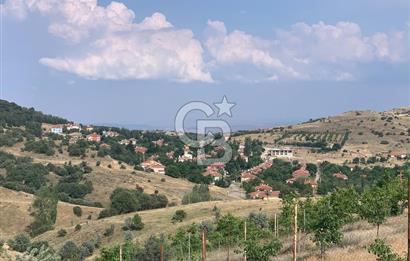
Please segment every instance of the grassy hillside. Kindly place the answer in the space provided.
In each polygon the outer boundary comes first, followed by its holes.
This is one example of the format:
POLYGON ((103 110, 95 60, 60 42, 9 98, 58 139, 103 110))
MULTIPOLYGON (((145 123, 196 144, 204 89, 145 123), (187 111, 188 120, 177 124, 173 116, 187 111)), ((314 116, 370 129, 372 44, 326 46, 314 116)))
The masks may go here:
MULTIPOLYGON (((137 209, 145 226, 141 231, 134 231, 134 241, 141 244, 151 235, 174 235, 179 229, 208 220, 215 220, 214 206, 220 209, 222 214, 231 213, 238 217, 247 217, 251 212, 263 214, 270 218, 280 210, 282 200, 277 198, 268 201, 256 200, 245 200, 245 193, 238 180, 240 173, 261 163, 262 145, 257 141, 250 141, 246 147, 250 162, 235 156, 225 170, 228 174, 224 178, 228 183, 228 189, 212 184, 211 178, 201 175, 205 169, 192 163, 177 162, 178 155, 182 155, 184 147, 177 137, 161 132, 146 132, 115 129, 115 136, 103 136, 108 127, 94 127, 93 131, 85 130, 74 133, 80 136, 80 141, 71 142, 73 132, 65 130, 62 135, 47 133, 40 129, 41 123, 66 123, 64 119, 47 115, 0 100, 0 184, 14 190, 0 186, 0 239, 8 239, 24 231, 33 221, 33 194, 46 186, 54 188, 58 199, 56 222, 52 229, 35 237, 35 241, 47 241, 56 251, 68 240, 81 243, 89 239, 101 239, 102 246, 115 245, 124 241, 125 234, 122 228, 125 220, 135 214, 137 209), (159 194, 167 198, 168 204, 161 205, 160 209, 135 208, 131 211, 116 212, 109 217, 97 220, 99 212, 112 206, 112 193, 117 187, 137 191, 142 188, 146 199, 159 194), (211 201, 186 205, 181 204, 183 198, 197 183, 208 183, 211 201), (142 171, 140 163, 147 157, 153 157, 167 167, 164 174, 142 171), (171 219, 176 210, 184 210, 188 216, 181 222, 172 223, 171 219), (86 141, 86 136, 95 131, 102 136, 102 143, 86 141), (81 205, 82 213, 81 218, 73 214, 73 207, 81 205), (104 237, 104 233, 109 226, 115 227, 113 235, 104 237), (134 150, 138 146, 146 148, 146 154, 142 155, 134 150), (26 149, 32 144, 46 148, 42 150, 26 149), (58 237, 57 232, 62 229, 67 230, 67 235, 58 237), (174 158, 168 156, 169 151, 175 152, 174 158), (135 144, 121 142, 134 139, 135 144), (172 172, 168 172, 168 166, 174 167, 172 172), (75 229, 80 224, 82 229, 75 229)), ((410 108, 404 108, 381 113, 369 111, 351 112, 295 125, 238 134, 234 139, 242 141, 249 137, 267 143, 295 147, 295 157, 300 162, 277 162, 265 172, 258 174, 265 179, 247 187, 248 192, 261 182, 275 185, 273 189, 289 194, 305 195, 300 193, 307 185, 286 190, 290 185, 285 184, 286 177, 303 162, 315 163, 319 160, 347 164, 343 166, 333 166, 323 169, 319 185, 326 183, 326 174, 348 169, 349 182, 353 182, 363 192, 363 185, 376 186, 383 180, 378 171, 365 170, 369 182, 360 182, 362 170, 351 170, 352 160, 356 157, 370 157, 376 155, 386 155, 392 151, 410 152, 410 108)), ((344 240, 341 247, 334 247, 328 252, 332 260, 343 260, 342 257, 352 253, 357 256, 357 260, 367 260, 371 257, 363 247, 370 244, 374 228, 363 221, 343 226, 344 240)), ((403 251, 402 243, 406 224, 403 215, 391 218, 381 231, 383 235, 389 234, 387 241, 397 251, 403 251)), ((315 260, 318 250, 307 236, 302 238, 301 255, 308 260, 315 260)), ((290 239, 285 236, 281 239, 284 245, 277 260, 289 260, 290 239)), ((328 178, 329 191, 325 189, 319 198, 339 188, 347 186, 328 178)), ((222 260, 225 256, 225 248, 210 253, 209 260, 222 260)), ((394 159, 378 164, 391 165, 405 162, 394 159)), ((396 179, 399 169, 390 169, 387 174, 396 179)), ((310 188, 306 195, 317 196, 317 192, 310 188)), ((239 147, 238 142, 230 144, 239 147)), ((210 153, 218 151, 209 148, 210 153)))
MULTIPOLYGON (((410 152, 410 106, 384 112, 366 111, 354 111, 348 112, 335 116, 330 116, 326 118, 314 119, 307 122, 290 126, 286 126, 244 133, 234 137, 235 139, 244 141, 247 137, 260 140, 266 143, 280 145, 284 146, 288 145, 294 147, 296 152, 295 157, 298 159, 302 159, 307 162, 314 162, 317 160, 328 160, 337 163, 342 163, 347 160, 350 161, 355 157, 368 157, 378 155, 386 155, 392 151, 405 152, 410 152), (311 149, 315 147, 303 146, 309 143, 323 141, 330 147, 336 143, 341 144, 343 137, 348 132, 348 137, 342 149, 335 151, 330 151, 322 153, 311 153, 311 149)), ((396 164, 396 161, 391 161, 392 165, 396 164)))

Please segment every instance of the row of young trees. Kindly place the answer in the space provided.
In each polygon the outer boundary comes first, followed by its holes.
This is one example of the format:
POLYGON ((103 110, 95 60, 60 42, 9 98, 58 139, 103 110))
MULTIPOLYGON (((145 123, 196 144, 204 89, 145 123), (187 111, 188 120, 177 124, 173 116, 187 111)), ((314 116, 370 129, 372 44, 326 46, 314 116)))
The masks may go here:
MULTIPOLYGON (((247 255, 247 260, 266 260, 280 253, 284 253, 288 250, 282 248, 282 240, 286 240, 289 234, 293 232, 295 205, 298 205, 298 226, 304 235, 311 238, 316 245, 322 257, 329 248, 342 244, 343 238, 342 228, 349 223, 365 220, 378 228, 374 236, 376 240, 372 245, 368 246, 369 252, 373 253, 378 256, 393 256, 397 259, 378 259, 400 261, 400 257, 393 253, 389 247, 382 241, 379 229, 386 221, 388 217, 402 214, 407 204, 407 193, 408 173, 403 180, 401 178, 386 172, 375 185, 365 187, 361 192, 354 187, 341 188, 319 198, 299 198, 289 195, 283 199, 279 215, 269 216, 261 212, 251 213, 246 219, 229 214, 222 215, 218 208, 213 208, 214 218, 180 228, 172 235, 151 238, 149 241, 161 242, 155 248, 138 245, 128 242, 123 246, 124 251, 123 260, 134 260, 138 253, 145 251, 151 252, 149 256, 159 256, 162 245, 164 260, 171 256, 173 260, 198 260, 201 256, 201 248, 202 232, 206 233, 206 248, 207 252, 225 249, 227 257, 233 254, 247 255)), ((103 248, 99 261, 112 261, 119 256, 119 246, 103 248)), ((151 260, 142 258, 137 260, 151 260)))

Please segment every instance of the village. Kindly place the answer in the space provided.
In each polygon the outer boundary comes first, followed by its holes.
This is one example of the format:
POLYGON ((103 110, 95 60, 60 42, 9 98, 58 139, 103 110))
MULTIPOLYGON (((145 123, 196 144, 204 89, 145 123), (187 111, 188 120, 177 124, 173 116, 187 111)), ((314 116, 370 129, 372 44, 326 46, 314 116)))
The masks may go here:
MULTIPOLYGON (((42 129, 46 133, 65 136, 68 140, 69 144, 74 144, 82 140, 97 144, 101 148, 105 148, 109 149, 111 145, 104 142, 107 139, 114 139, 119 144, 123 146, 132 147, 135 154, 139 155, 142 159, 139 165, 142 171, 150 172, 154 174, 165 175, 167 166, 158 160, 159 155, 156 152, 146 156, 148 150, 147 146, 140 145, 137 138, 121 138, 121 134, 115 131, 110 128, 96 131, 96 127, 89 125, 84 126, 80 124, 69 123, 56 125, 48 124, 43 124, 42 129)), ((286 184, 291 186, 297 183, 303 184, 311 189, 313 193, 317 190, 320 179, 320 172, 310 173, 306 168, 306 163, 303 158, 296 157, 300 148, 287 146, 278 146, 274 144, 265 144, 260 155, 260 163, 256 165, 241 171, 239 176, 239 180, 232 180, 233 183, 238 182, 241 187, 259 178, 260 173, 272 167, 274 158, 289 162, 296 161, 300 164, 298 168, 293 171, 291 177, 285 180, 286 184)), ((203 169, 202 176, 210 178, 212 184, 218 184, 222 181, 230 177, 231 173, 227 170, 224 162, 214 162, 203 169)), ((246 194, 246 198, 267 200, 277 198, 281 196, 281 191, 275 190, 261 179, 260 185, 256 185, 246 194)), ((196 162, 198 158, 188 145, 184 145, 182 154, 177 155, 176 151, 171 150, 165 153, 167 159, 173 162, 196 162)), ((244 162, 248 162, 248 157, 245 152, 245 143, 240 141, 235 156, 244 162)), ((221 146, 217 146, 202 157, 211 158, 222 152, 224 148, 221 146)), ((392 151, 385 157, 403 159, 408 156, 405 152, 392 151)), ((332 172, 332 177, 341 181, 348 181, 348 176, 340 171, 332 172)), ((162 137, 161 139, 151 141, 151 145, 155 148, 159 148, 168 145, 162 137)), ((314 163, 319 165, 320 162, 314 163)))

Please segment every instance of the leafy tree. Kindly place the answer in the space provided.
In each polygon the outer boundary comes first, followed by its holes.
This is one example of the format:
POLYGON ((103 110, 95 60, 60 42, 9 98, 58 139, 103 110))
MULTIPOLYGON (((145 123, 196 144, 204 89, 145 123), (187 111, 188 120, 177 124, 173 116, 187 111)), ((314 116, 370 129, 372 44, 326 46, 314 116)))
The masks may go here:
POLYGON ((361 198, 360 212, 360 216, 365 219, 370 223, 377 226, 377 238, 379 234, 379 229, 380 225, 384 223, 386 219, 390 212, 390 203, 389 197, 383 189, 379 187, 373 187, 375 188, 365 190, 361 198))
POLYGON ((50 248, 46 246, 43 245, 39 248, 35 248, 33 247, 28 251, 22 255, 16 257, 16 261, 60 261, 61 257, 57 254, 50 248))
POLYGON ((329 198, 323 198, 317 202, 314 206, 314 216, 310 218, 310 229, 313 234, 312 239, 320 249, 321 256, 323 256, 328 248, 332 245, 340 243, 342 238, 342 234, 340 230, 342 222, 336 211, 331 207, 329 198))
POLYGON ((234 217, 232 214, 228 213, 220 218, 217 223, 217 227, 216 231, 220 233, 221 233, 222 236, 224 240, 224 244, 227 245, 228 257, 229 260, 230 251, 231 247, 234 242, 238 242, 242 231, 243 226, 242 225, 242 221, 238 218, 234 217))
POLYGON ((143 229, 144 225, 142 222, 141 217, 137 214, 136 214, 132 217, 134 218, 127 218, 124 223, 123 229, 126 230, 139 230, 143 229))
POLYGON ((111 200, 111 208, 115 209, 119 213, 127 213, 131 212, 136 211, 140 208, 140 201, 137 199, 132 191, 120 188, 116 188, 113 192, 110 198, 111 200))
POLYGON ((36 194, 35 199, 33 203, 34 213, 34 220, 32 224, 30 224, 30 230, 31 235, 35 236, 50 230, 55 223, 57 214, 57 205, 58 201, 57 196, 53 190, 46 187, 41 188, 36 194))
POLYGON ((81 261, 81 254, 79 248, 73 241, 66 241, 60 249, 59 252, 58 252, 61 257, 61 260, 64 261, 81 261))
POLYGON ((249 221, 253 223, 255 225, 260 228, 267 228, 269 224, 268 223, 268 219, 266 215, 267 214, 261 213, 257 213, 251 212, 248 217, 249 221))
POLYGON ((376 239, 368 248, 369 253, 371 253, 377 256, 377 261, 404 261, 407 259, 405 258, 401 258, 398 254, 394 253, 390 246, 386 245, 386 243, 381 239, 376 239))
POLYGON ((208 186, 209 185, 203 184, 199 185, 195 185, 192 190, 193 191, 184 195, 182 200, 182 204, 188 204, 200 202, 209 201, 211 200, 211 197, 208 186))
POLYGON ((283 245, 277 240, 273 240, 269 242, 264 244, 254 240, 247 240, 245 243, 245 249, 247 257, 247 260, 252 261, 267 261, 271 260, 271 257, 276 256, 283 245))

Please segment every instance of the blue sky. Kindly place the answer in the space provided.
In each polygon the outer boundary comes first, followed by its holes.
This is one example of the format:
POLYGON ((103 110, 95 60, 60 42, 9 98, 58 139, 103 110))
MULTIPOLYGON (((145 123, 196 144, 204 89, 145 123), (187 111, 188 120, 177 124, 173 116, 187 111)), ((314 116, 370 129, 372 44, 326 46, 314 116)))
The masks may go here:
POLYGON ((2 98, 80 122, 124 124, 155 128, 172 128, 175 115, 179 107, 193 99, 211 103, 220 101, 223 95, 237 104, 232 111, 234 116, 229 120, 235 128, 266 127, 281 123, 290 123, 357 109, 385 110, 394 107, 409 105, 409 4, 407 0, 309 1, 170 1, 124 1, 60 0, 8 0, 1 1, 2 35, 2 77, 1 82, 2 98))

